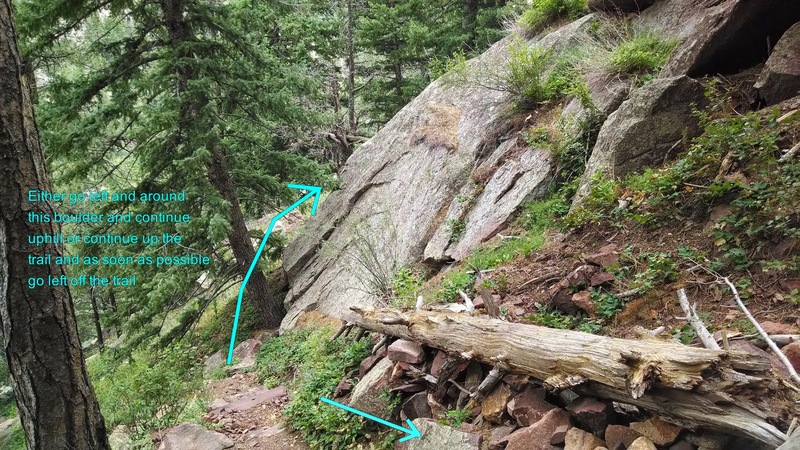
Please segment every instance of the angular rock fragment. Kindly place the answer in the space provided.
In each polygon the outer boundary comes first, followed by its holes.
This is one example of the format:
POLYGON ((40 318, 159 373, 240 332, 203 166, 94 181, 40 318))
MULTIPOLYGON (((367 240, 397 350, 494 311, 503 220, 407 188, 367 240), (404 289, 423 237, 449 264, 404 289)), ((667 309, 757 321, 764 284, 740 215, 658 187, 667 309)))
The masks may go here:
POLYGON ((392 361, 413 364, 417 364, 424 361, 424 351, 421 345, 415 342, 401 339, 395 341, 388 347, 387 358, 392 361))

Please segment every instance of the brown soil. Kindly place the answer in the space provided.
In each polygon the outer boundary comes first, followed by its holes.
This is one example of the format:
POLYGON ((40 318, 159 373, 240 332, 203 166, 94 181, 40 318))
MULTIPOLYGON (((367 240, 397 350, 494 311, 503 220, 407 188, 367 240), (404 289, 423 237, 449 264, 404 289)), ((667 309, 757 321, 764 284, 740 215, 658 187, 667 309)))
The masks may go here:
MULTIPOLYGON (((211 428, 225 434, 236 443, 235 450, 280 450, 289 449, 306 450, 310 448, 298 434, 285 429, 282 418, 282 410, 286 403, 285 398, 277 402, 267 402, 245 411, 234 413, 228 413, 217 422, 211 421, 211 428)), ((255 378, 254 373, 237 374, 225 379, 210 382, 205 390, 210 399, 217 399, 245 392, 255 387, 263 387, 255 378)))
MULTIPOLYGON (((549 288, 584 262, 582 257, 598 252, 604 245, 613 244, 621 251, 629 246, 635 255, 641 252, 668 252, 679 265, 680 277, 676 282, 656 286, 642 295, 631 298, 624 309, 605 325, 603 333, 613 336, 630 338, 635 336, 634 327, 640 326, 650 330, 664 325, 669 333, 678 330, 686 324, 675 293, 680 288, 685 288, 690 300, 697 303, 698 311, 709 316, 705 320, 712 330, 748 331, 745 317, 735 304, 730 294, 725 292, 712 276, 694 268, 690 261, 681 261, 677 254, 678 246, 704 251, 712 251, 710 240, 700 223, 684 222, 673 226, 660 228, 656 233, 634 226, 611 230, 599 227, 589 227, 566 234, 552 234, 542 249, 510 262, 487 276, 505 288, 497 291, 501 296, 501 304, 507 305, 512 320, 523 321, 524 317, 537 312, 536 303, 547 306, 550 301, 549 288)), ((800 331, 800 309, 785 298, 788 294, 785 274, 782 279, 775 273, 759 271, 756 267, 747 276, 755 281, 748 291, 748 308, 759 321, 769 321, 791 325, 800 331)), ((616 281, 609 291, 619 293, 631 288, 629 277, 616 281)))

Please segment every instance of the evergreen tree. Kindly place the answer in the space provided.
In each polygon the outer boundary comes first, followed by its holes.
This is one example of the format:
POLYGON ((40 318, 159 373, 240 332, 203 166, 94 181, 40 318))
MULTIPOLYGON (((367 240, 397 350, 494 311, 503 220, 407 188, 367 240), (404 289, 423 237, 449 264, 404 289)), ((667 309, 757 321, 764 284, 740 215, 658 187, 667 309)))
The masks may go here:
MULTIPOLYGON (((137 0, 105 0, 90 2, 59 0, 51 2, 20 2, 21 19, 27 31, 26 49, 48 81, 38 92, 47 160, 63 184, 78 189, 149 192, 185 191, 187 199, 184 203, 110 203, 103 206, 103 214, 190 213, 190 223, 100 224, 85 233, 143 234, 180 233, 187 247, 131 245, 113 247, 85 245, 76 250, 81 254, 147 255, 197 253, 210 255, 214 263, 209 267, 186 266, 159 268, 149 264, 132 267, 91 266, 87 269, 106 276, 137 272, 142 284, 135 289, 117 289, 116 323, 144 338, 159 331, 166 311, 183 307, 195 291, 196 281, 207 271, 211 279, 223 282, 235 274, 244 277, 255 254, 244 219, 284 205, 296 196, 283 186, 287 181, 313 185, 325 181, 327 171, 293 144, 303 140, 302 126, 319 122, 312 109, 319 86, 303 72, 304 67, 286 58, 292 54, 280 45, 279 9, 263 2, 238 1, 222 3, 199 0, 162 0, 156 3, 137 0)), ((284 314, 281 302, 274 298, 262 272, 257 269, 248 281, 247 292, 266 326, 277 326, 284 314)), ((210 300, 209 296, 194 300, 179 330, 185 331, 210 300)))

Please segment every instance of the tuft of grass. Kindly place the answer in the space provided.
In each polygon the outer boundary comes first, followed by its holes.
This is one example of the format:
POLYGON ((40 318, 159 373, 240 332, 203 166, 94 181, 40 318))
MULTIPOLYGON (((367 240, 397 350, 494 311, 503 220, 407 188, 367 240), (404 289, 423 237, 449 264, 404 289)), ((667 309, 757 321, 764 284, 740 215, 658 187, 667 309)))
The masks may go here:
POLYGON ((606 66, 606 72, 613 74, 643 75, 655 73, 662 68, 677 45, 677 41, 664 39, 650 32, 633 33, 611 50, 606 66))
POLYGON ((560 19, 573 19, 579 17, 587 11, 587 0, 533 0, 528 9, 520 16, 519 23, 526 34, 532 35, 544 30, 547 26, 560 19))

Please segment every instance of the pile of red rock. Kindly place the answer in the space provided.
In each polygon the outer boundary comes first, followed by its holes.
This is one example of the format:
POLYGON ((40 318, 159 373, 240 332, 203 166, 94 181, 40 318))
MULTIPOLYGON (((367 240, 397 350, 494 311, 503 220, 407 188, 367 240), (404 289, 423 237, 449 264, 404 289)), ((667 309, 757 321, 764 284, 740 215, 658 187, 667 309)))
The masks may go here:
POLYGON ((478 398, 474 394, 493 368, 473 360, 459 360, 457 367, 452 368, 452 360, 444 352, 426 348, 415 342, 397 340, 362 362, 357 375, 341 381, 334 396, 353 407, 377 416, 405 420, 410 418, 423 434, 423 439, 414 439, 398 445, 397 449, 412 450, 440 449, 457 450, 554 450, 688 450, 759 449, 759 445, 712 433, 687 430, 652 416, 634 406, 579 395, 571 390, 563 390, 557 393, 549 391, 538 381, 525 376, 506 374, 491 390, 478 398), (446 364, 451 365, 444 377, 440 377, 446 364))

